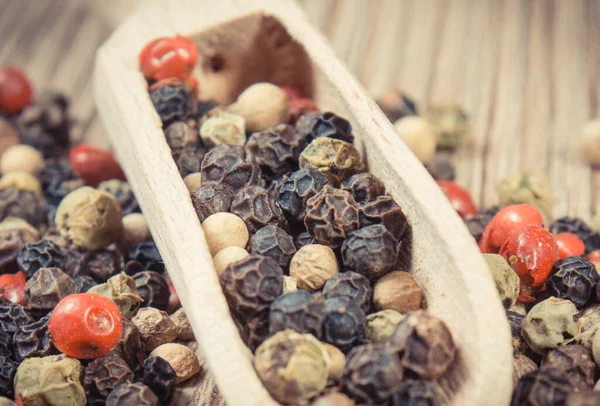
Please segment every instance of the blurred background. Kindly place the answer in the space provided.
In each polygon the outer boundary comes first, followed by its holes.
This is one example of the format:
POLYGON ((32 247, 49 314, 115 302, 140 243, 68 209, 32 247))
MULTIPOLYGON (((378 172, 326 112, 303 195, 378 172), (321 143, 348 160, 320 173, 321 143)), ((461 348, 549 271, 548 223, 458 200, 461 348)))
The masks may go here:
MULTIPOLYGON (((497 204, 496 183, 508 175, 524 171, 546 173, 559 200, 553 214, 559 216, 570 214, 588 220, 600 198, 600 173, 581 161, 579 148, 581 128, 586 121, 599 115, 600 79, 600 0, 301 0, 311 22, 326 35, 338 55, 375 98, 392 89, 400 89, 414 99, 421 109, 432 101, 459 103, 468 113, 472 130, 469 141, 451 157, 456 166, 458 183, 468 188, 477 202, 486 206, 497 204)), ((93 145, 108 146, 93 105, 91 81, 95 51, 139 0, 0 0, 0 65, 13 64, 22 67, 37 88, 52 88, 64 91, 73 98, 72 113, 78 121, 78 133, 93 145)))

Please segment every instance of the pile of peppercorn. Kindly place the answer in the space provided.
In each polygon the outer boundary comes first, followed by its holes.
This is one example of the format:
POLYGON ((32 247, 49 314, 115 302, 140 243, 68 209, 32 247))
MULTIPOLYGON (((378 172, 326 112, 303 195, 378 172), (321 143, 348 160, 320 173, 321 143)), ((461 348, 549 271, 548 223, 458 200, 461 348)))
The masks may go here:
POLYGON ((177 297, 136 200, 117 163, 109 152, 87 145, 71 146, 70 141, 71 122, 68 112, 69 100, 58 92, 45 92, 34 98, 28 79, 17 68, 0 68, 0 404, 5 405, 167 405, 177 385, 197 373, 200 368, 199 360, 185 344, 194 338, 177 297))
POLYGON ((421 288, 407 268, 409 224, 399 204, 387 193, 382 182, 365 171, 363 160, 355 146, 350 122, 332 112, 319 112, 314 102, 293 88, 266 83, 255 83, 240 94, 235 103, 225 107, 197 100, 197 85, 192 75, 198 53, 193 42, 185 37, 159 38, 146 45, 140 54, 140 68, 149 83, 149 95, 163 124, 165 138, 177 167, 189 189, 229 306, 244 341, 253 352, 256 371, 270 394, 280 403, 292 405, 310 403, 315 406, 364 404, 437 405, 442 402, 437 383, 453 362, 457 351, 451 334, 444 322, 422 309, 421 288))

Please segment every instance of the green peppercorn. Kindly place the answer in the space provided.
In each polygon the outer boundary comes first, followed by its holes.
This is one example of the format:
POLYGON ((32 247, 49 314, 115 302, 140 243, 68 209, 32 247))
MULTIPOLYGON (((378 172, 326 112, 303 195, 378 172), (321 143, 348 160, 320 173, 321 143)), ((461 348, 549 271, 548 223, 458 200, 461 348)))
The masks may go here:
POLYGON ((501 206, 506 206, 514 204, 530 204, 539 208, 547 213, 551 213, 553 207, 556 202, 556 199, 547 179, 544 175, 532 173, 524 173, 507 177, 498 184, 497 189, 501 206))
POLYGON ((455 149, 463 138, 467 137, 470 131, 467 114, 460 106, 453 104, 430 105, 426 111, 425 118, 437 129, 438 143, 438 148, 447 149, 455 149))
POLYGON ((507 262, 504 257, 498 254, 483 254, 493 278, 501 300, 505 308, 508 309, 516 303, 519 294, 520 284, 520 278, 507 262))
POLYGON ((568 339, 576 336, 579 331, 575 318, 577 314, 577 310, 574 304, 567 300, 558 299, 554 297, 550 297, 534 306, 525 317, 522 323, 522 333, 523 337, 529 346, 535 353, 542 354, 561 345, 568 339))
POLYGON ((364 171, 364 166, 359 151, 350 143, 336 139, 325 137, 320 137, 311 142, 304 150, 300 156, 300 168, 317 169, 335 186, 339 186, 342 182, 352 175, 364 171))
POLYGON ((129 319, 134 316, 137 311, 140 307, 142 301, 135 283, 134 279, 124 273, 120 273, 108 279, 106 283, 94 286, 87 291, 91 293, 98 293, 111 299, 119 308, 123 317, 129 319))

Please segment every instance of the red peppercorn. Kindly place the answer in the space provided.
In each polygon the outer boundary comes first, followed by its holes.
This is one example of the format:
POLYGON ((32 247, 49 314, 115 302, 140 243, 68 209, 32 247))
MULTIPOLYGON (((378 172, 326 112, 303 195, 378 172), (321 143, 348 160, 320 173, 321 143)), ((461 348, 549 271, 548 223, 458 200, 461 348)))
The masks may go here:
POLYGON ((318 108, 312 99, 308 98, 298 97, 290 98, 289 105, 290 115, 289 124, 295 124, 299 117, 308 113, 313 112, 318 112, 318 108))
POLYGON ((13 303, 17 303, 22 305, 26 305, 26 299, 25 301, 24 291, 26 283, 26 277, 22 272, 18 272, 14 274, 5 274, 0 276, 0 287, 1 297, 6 300, 13 303))
POLYGON ((517 205, 512 205, 502 208, 492 219, 488 224, 485 229, 479 244, 480 250, 484 253, 497 253, 504 243, 512 233, 526 225, 535 225, 541 227, 543 223, 542 215, 536 207, 526 204, 519 204, 517 205))
POLYGON ((0 69, 0 109, 10 114, 15 114, 20 112, 25 107, 31 103, 33 92, 29 80, 22 71, 14 67, 10 66, 0 69))
POLYGON ((533 225, 528 225, 520 228, 512 233, 500 249, 500 253, 507 261, 519 276, 523 285, 534 287, 544 284, 550 273, 554 264, 558 259, 559 255, 557 243, 553 235, 547 230, 539 226, 533 225))
POLYGON ((593 263, 600 263, 600 249, 591 252, 587 255, 586 259, 593 263))
POLYGON ((454 182, 441 180, 437 182, 448 198, 453 207, 464 220, 468 217, 477 214, 477 210, 468 191, 454 182))
POLYGON ((166 37, 158 38, 148 43, 142 50, 139 55, 139 64, 144 77, 150 80, 159 80, 174 77, 182 79, 187 79, 191 74, 197 61, 198 51, 195 43, 189 38, 178 35, 174 37, 166 37))
POLYGON ((281 85, 283 86, 279 86, 284 92, 288 97, 290 99, 299 98, 303 97, 303 96, 300 91, 300 90, 294 87, 285 85, 281 85))
POLYGON ((169 288, 170 293, 168 306, 167 311, 168 314, 171 314, 181 306, 181 303, 177 293, 173 284, 171 280, 166 280, 167 283, 169 288))
POLYGON ((73 169, 88 185, 95 187, 103 181, 113 179, 125 180, 125 177, 118 163, 109 151, 85 144, 82 144, 71 149, 70 154, 70 162, 73 169))
POLYGON ((558 246, 559 254, 559 258, 561 259, 573 256, 583 256, 585 252, 585 246, 582 240, 572 233, 564 232, 565 233, 560 233, 555 236, 555 239, 558 246))
POLYGON ((51 315, 48 326, 52 341, 56 348, 70 357, 85 359, 97 358, 105 355, 115 347, 121 338, 123 327, 122 317, 118 307, 113 301, 106 297, 95 293, 81 293, 70 295, 62 299, 54 309, 51 315))

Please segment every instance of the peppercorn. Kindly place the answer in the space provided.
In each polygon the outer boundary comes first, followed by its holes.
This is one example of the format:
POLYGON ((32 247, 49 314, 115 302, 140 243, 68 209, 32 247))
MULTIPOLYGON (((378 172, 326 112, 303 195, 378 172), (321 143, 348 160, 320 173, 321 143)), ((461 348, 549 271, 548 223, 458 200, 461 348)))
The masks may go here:
POLYGON ((219 107, 217 107, 205 113, 199 121, 199 134, 205 146, 210 147, 222 144, 235 145, 243 146, 246 142, 245 127, 245 123, 244 118, 236 114, 230 113, 219 107))
POLYGON ((417 115, 418 113, 417 107, 413 99, 406 95, 405 93, 398 90, 391 90, 380 97, 377 101, 378 106, 385 114, 389 121, 393 122, 405 116, 417 115))
MULTIPOLYGON (((138 278, 141 275, 151 273, 149 272, 143 272, 136 275, 136 280, 123 273, 118 274, 108 279, 106 283, 95 286, 88 290, 89 293, 95 293, 100 294, 109 298, 118 306, 122 316, 126 319, 129 319, 139 310, 142 299, 139 295, 139 291, 135 284, 144 277, 138 278)), ((143 286, 149 291, 154 286, 143 286)))
POLYGON ((167 404, 172 395, 177 377, 175 372, 169 363, 161 357, 155 356, 149 356, 135 370, 136 379, 147 385, 158 398, 161 405, 162 404, 167 404))
POLYGON ((344 353, 339 349, 331 344, 325 343, 321 343, 329 357, 328 374, 328 385, 339 384, 342 378, 343 374, 343 369, 346 362, 346 357, 344 353))
MULTIPOLYGON (((26 139, 31 138, 32 134, 38 133, 43 134, 48 134, 52 139, 56 143, 61 147, 68 147, 70 143, 69 135, 71 123, 68 114, 69 101, 64 94, 48 91, 43 93, 37 98, 36 102, 26 107, 18 117, 17 122, 21 130, 22 136, 26 139)), ((37 145, 31 144, 35 147, 37 145)))
POLYGON ((331 278, 339 272, 338 262, 334 252, 329 247, 318 244, 312 244, 304 247, 297 251, 292 258, 290 263, 289 270, 290 276, 295 279, 299 288, 314 291, 321 289, 329 278, 331 278))
POLYGON ((215 213, 206 218, 202 225, 205 236, 210 253, 214 256, 223 249, 233 246, 243 248, 247 246, 249 238, 248 228, 242 219, 234 214, 228 213, 215 213))
POLYGON ((18 270, 17 262, 16 262, 19 252, 29 243, 39 241, 40 235, 38 231, 24 220, 12 217, 9 217, 0 222, 0 273, 12 273, 18 270))
POLYGON ((184 178, 192 173, 196 173, 200 172, 204 158, 206 155, 207 150, 203 147, 199 146, 195 148, 186 149, 173 153, 172 156, 178 169, 180 176, 184 178))
POLYGON ((455 168, 450 159, 435 155, 425 166, 425 167, 434 180, 451 181, 451 182, 455 181, 455 168))
POLYGON ((172 153, 177 153, 187 149, 195 149, 199 141, 198 132, 184 121, 175 121, 164 130, 165 139, 172 153))
POLYGON ((268 182, 267 183, 267 190, 276 200, 278 197, 279 189, 283 183, 293 172, 288 172, 268 182))
POLYGON ((39 196, 43 195, 41 185, 37 178, 33 175, 29 173, 21 171, 17 172, 11 172, 3 175, 0 179, 0 190, 23 190, 32 192, 39 196))
POLYGON ((301 117, 296 124, 297 131, 309 142, 315 139, 323 137, 340 140, 352 144, 354 140, 350 123, 345 119, 331 112, 319 113, 310 113, 301 117))
POLYGON ((302 223, 306 215, 307 205, 308 200, 314 196, 326 186, 330 183, 325 176, 315 169, 301 169, 294 172, 288 177, 284 179, 276 194, 277 201, 287 218, 292 223, 302 223))
POLYGON ((390 195, 382 195, 371 201, 360 206, 359 216, 361 227, 364 227, 376 224, 381 224, 387 228, 392 234, 397 242, 401 240, 408 226, 407 218, 401 208, 390 195))
POLYGON ((113 179, 117 179, 123 181, 125 180, 125 176, 119 164, 113 155, 109 150, 103 149, 87 144, 82 144, 71 148, 69 154, 69 160, 74 172, 79 176, 85 180, 86 184, 92 187, 97 187, 101 182, 113 179))
POLYGON ((146 44, 138 56, 139 63, 139 67, 146 79, 153 81, 165 79, 176 78, 184 80, 190 77, 193 69, 196 65, 198 52, 196 44, 190 38, 178 35, 171 37, 161 37, 153 40, 146 44))
POLYGON ((593 288, 598 284, 600 278, 593 263, 580 257, 568 257, 557 261, 553 267, 549 278, 546 283, 546 290, 550 296, 571 301, 577 308, 581 309, 592 297, 593 288))
POLYGON ((13 334, 9 334, 9 333, 2 330, 0 330, 0 356, 11 357, 13 352, 13 344, 12 340, 13 338, 13 334))
POLYGON ((462 139, 466 138, 470 131, 467 114, 460 106, 451 104, 441 104, 437 105, 432 105, 428 106, 425 116, 426 120, 435 128, 438 139, 438 148, 452 150, 456 148, 462 139))
POLYGON ((230 211, 242 219, 246 225, 250 233, 253 234, 259 229, 271 224, 283 229, 288 229, 289 227, 282 210, 273 196, 267 192, 267 190, 259 186, 251 185, 240 190, 233 198, 230 211))
POLYGON ((353 175, 344 181, 341 185, 341 189, 348 191, 359 205, 364 205, 375 200, 380 196, 385 195, 385 187, 382 182, 370 173, 365 172, 353 175))
POLYGON ((330 181, 332 185, 337 186, 351 176, 364 170, 364 166, 359 151, 351 144, 341 140, 324 137, 320 137, 311 142, 302 152, 299 159, 300 168, 306 168, 317 169, 330 181))
POLYGON ((524 173, 511 176, 504 179, 497 185, 497 189, 500 202, 502 206, 525 203, 538 207, 547 213, 551 212, 556 202, 556 199, 547 179, 544 175, 532 173, 524 173))
POLYGON ((0 221, 10 217, 20 218, 26 221, 34 227, 39 227, 46 223, 45 212, 46 214, 46 202, 41 194, 28 190, 14 188, 2 189, 0 185, 0 221))
POLYGON ((152 307, 157 309, 166 311, 168 307, 170 294, 169 287, 166 281, 159 273, 152 271, 145 271, 137 273, 133 276, 133 280, 138 291, 140 297, 142 301, 141 306, 144 307, 152 307))
POLYGON ((334 275, 326 281, 322 291, 324 296, 326 299, 334 297, 344 296, 348 297, 360 305, 365 312, 369 311, 371 304, 371 297, 372 291, 370 282, 365 276, 351 271, 345 271, 347 272, 338 273, 334 275))
POLYGON ((565 372, 559 369, 547 366, 543 366, 536 371, 525 374, 519 381, 513 393, 511 406, 518 406, 525 405, 529 406, 542 405, 564 405, 568 395, 572 390, 567 376, 565 372))
POLYGON ((150 355, 150 357, 160 357, 169 363, 176 374, 175 385, 176 385, 192 377, 201 371, 200 363, 195 353, 190 349, 184 345, 173 343, 166 343, 154 349, 150 355))
POLYGON ((5 174, 12 172, 26 172, 35 175, 39 174, 44 165, 44 160, 42 154, 37 150, 29 145, 21 144, 17 144, 6 149, 2 155, 0 161, 0 173, 5 174))
POLYGON ((123 216, 133 213, 140 213, 141 210, 134 194, 129 184, 118 179, 111 179, 100 183, 96 189, 107 192, 114 196, 118 201, 122 209, 123 216))
POLYGON ((32 323, 34 320, 26 308, 19 304, 15 303, 0 301, 0 329, 5 332, 11 334, 17 331, 20 326, 32 323))
POLYGON ((479 211, 476 215, 468 217, 465 221, 467 227, 470 233, 475 239, 478 243, 480 241, 487 226, 499 210, 499 207, 495 206, 486 210, 479 211))
POLYGON ((550 226, 550 230, 553 234, 557 234, 565 232, 573 233, 583 241, 585 245, 585 253, 587 254, 597 249, 600 249, 600 234, 595 232, 582 220, 578 218, 563 217, 556 220, 550 226))
POLYGON ((413 275, 407 272, 393 271, 384 276, 375 283, 373 287, 373 301, 374 307, 378 310, 392 309, 404 314, 419 309, 421 305, 422 295, 421 288, 414 278, 413 275))
POLYGON ((80 275, 73 278, 73 279, 75 283, 75 288, 76 293, 84 293, 86 292, 93 287, 97 285, 97 283, 91 276, 85 275, 80 275))
POLYGON ((174 80, 165 82, 163 86, 159 86, 150 92, 150 98, 164 126, 176 121, 185 121, 196 111, 196 102, 192 91, 185 87, 181 81, 174 80))
POLYGON ((403 377, 403 371, 399 360, 393 348, 385 344, 366 344, 355 348, 349 353, 345 364, 342 378, 344 391, 359 404, 366 403, 380 403, 387 402, 397 390, 397 386, 401 384, 403 377))
POLYGON ((52 310, 57 305, 60 300, 69 295, 75 293, 76 288, 74 280, 64 272, 57 268, 40 268, 27 282, 25 288, 25 295, 29 310, 45 312, 52 310))
POLYGON ((38 358, 28 358, 19 365, 14 380, 15 393, 20 397, 23 405, 61 405, 86 406, 85 392, 81 384, 82 367, 80 361, 61 355, 38 358))
POLYGON ((106 400, 106 406, 159 406, 159 399, 148 386, 140 382, 127 382, 115 387, 106 400))
POLYGON ((207 153, 202 163, 201 171, 201 179, 202 185, 215 184, 219 184, 228 189, 234 194, 247 185, 254 185, 258 184, 260 175, 260 169, 256 163, 247 155, 243 147, 239 146, 222 144, 217 146, 207 153))
POLYGON ((309 245, 314 244, 314 238, 307 231, 303 231, 294 238, 294 244, 297 250, 299 250, 303 247, 309 245))
POLYGON ((269 331, 269 321, 267 312, 263 312, 252 318, 247 321, 235 321, 238 323, 244 323, 240 333, 246 346, 253 352, 271 335, 269 331))
POLYGON ((362 228, 352 233, 344 242, 341 249, 343 262, 345 267, 353 271, 361 274, 372 280, 378 279, 388 273, 395 266, 398 254, 396 241, 391 233, 382 225, 371 225, 362 228))
POLYGON ((565 404, 565 406, 594 406, 600 404, 600 393, 594 390, 595 391, 589 390, 586 391, 570 393, 567 397, 565 404))
POLYGON ((406 317, 397 311, 390 309, 386 309, 368 315, 366 319, 366 329, 365 338, 371 342, 380 343, 386 342, 390 339, 399 323, 406 317))
POLYGON ((230 264, 220 276, 220 280, 225 295, 231 309, 244 319, 249 319, 268 309, 271 303, 282 293, 283 285, 283 272, 281 268, 275 261, 268 257, 250 254, 243 259, 230 264))
POLYGON ((457 351, 452 335, 447 326, 443 321, 423 310, 419 310, 408 314, 406 318, 400 322, 391 339, 391 343, 399 352, 401 364, 404 369, 413 373, 422 379, 430 380, 439 378, 445 373, 453 362, 457 351))
POLYGON ((13 397, 14 393, 13 389, 14 387, 14 378, 16 374, 18 365, 12 360, 6 356, 0 355, 0 393, 9 397, 13 397))
POLYGON ((335 391, 331 391, 315 399, 311 404, 311 406, 355 406, 355 402, 346 395, 342 393, 335 391))
POLYGON ((394 122, 394 127, 397 132, 405 143, 423 164, 427 164, 434 158, 437 144, 437 137, 435 128, 424 119, 418 116, 406 116, 394 122))
POLYGON ((117 248, 113 246, 108 246, 107 248, 103 248, 90 252, 84 253, 81 259, 80 266, 82 271, 91 276, 98 282, 102 282, 106 281, 111 277, 119 273, 124 268, 124 261, 123 256, 117 248))
POLYGON ((142 345, 139 330, 135 324, 128 320, 123 319, 123 329, 121 337, 115 348, 109 353, 117 355, 124 360, 131 369, 133 369, 141 363, 145 359, 146 355, 142 350, 142 345))
POLYGON ((595 382, 595 364, 589 351, 580 345, 571 344, 565 346, 559 347, 549 352, 542 361, 542 366, 549 366, 566 372, 572 387, 576 390, 582 390, 591 389, 595 382))
POLYGON ((220 184, 211 183, 207 185, 203 185, 191 193, 191 198, 199 219, 202 223, 208 217, 213 214, 221 212, 228 212, 231 206, 233 195, 227 188, 220 184))
POLYGON ((523 338, 522 333, 522 322, 526 314, 521 314, 511 311, 507 311, 507 317, 511 330, 512 341, 513 351, 513 356, 526 351, 528 347, 523 338))
POLYGON ((562 344, 567 340, 577 335, 579 331, 575 318, 577 314, 577 310, 573 303, 567 300, 550 297, 534 306, 525 317, 522 323, 522 333, 523 337, 531 349, 538 354, 542 354, 557 347, 562 344))
POLYGON ((538 367, 535 362, 526 356, 522 354, 516 354, 513 359, 513 389, 517 385, 519 380, 526 374, 536 371, 538 367))
POLYGON ((594 334, 592 341, 591 348, 593 357, 597 365, 600 365, 600 334, 594 334))
POLYGON ((576 342, 591 351, 592 340, 595 334, 597 328, 600 324, 600 304, 594 304, 580 311, 577 322, 578 324, 579 333, 576 337, 576 342))
POLYGON ((246 131, 250 132, 263 131, 280 123, 284 123, 288 122, 289 116, 289 101, 287 95, 278 86, 265 82, 253 84, 247 88, 238 96, 237 101, 229 106, 228 110, 232 113, 242 116, 246 124, 246 131))
POLYGON ((122 242, 128 246, 132 246, 138 243, 150 241, 152 237, 146 220, 142 213, 132 213, 124 216, 122 220, 123 229, 122 242))
POLYGON ((520 281, 519 277, 502 256, 497 254, 483 254, 493 278, 501 300, 505 308, 508 309, 516 303, 519 293, 520 281))
POLYGON ((236 246, 232 246, 223 249, 216 254, 213 258, 213 264, 216 271, 219 276, 223 273, 229 264, 236 262, 246 257, 249 253, 244 249, 236 246))
POLYGON ((294 292, 298 290, 297 283, 297 282, 293 277, 284 275, 283 278, 283 294, 294 292))
POLYGON ((258 230, 250 239, 249 246, 250 253, 260 255, 268 256, 277 262, 283 269, 289 266, 292 256, 296 253, 296 249, 294 245, 293 238, 282 229, 274 225, 268 225, 258 230))
POLYGON ((391 406, 419 405, 420 406, 438 406, 441 402, 437 387, 434 382, 419 380, 409 380, 399 385, 396 392, 392 397, 391 406))
POLYGON ((293 126, 285 124, 279 124, 265 131, 255 133, 250 136, 246 145, 246 150, 247 154, 253 157, 259 166, 265 179, 272 180, 289 172, 298 170, 299 166, 298 160, 301 153, 306 146, 306 139, 298 133, 293 126))
POLYGON ((20 360, 32 357, 42 357, 55 354, 58 352, 52 343, 48 329, 49 316, 45 316, 39 320, 19 326, 13 337, 13 345, 15 352, 15 359, 20 360))
POLYGON ((160 273, 164 272, 165 268, 162 258, 158 249, 153 241, 146 241, 133 245, 127 256, 129 261, 135 261, 141 264, 145 270, 152 271, 160 273))
POLYGON ((296 404, 304 402, 318 394, 326 387, 328 375, 327 354, 322 345, 312 336, 308 334, 300 334, 290 330, 285 330, 279 332, 266 340, 257 349, 254 360, 255 368, 266 389, 279 402, 286 404, 296 404))
POLYGON ((189 192, 191 193, 197 189, 201 187, 201 176, 202 176, 200 172, 194 172, 185 176, 183 180, 189 192))
POLYGON ((291 329, 299 333, 305 334, 306 333, 311 334, 318 339, 322 338, 323 308, 323 303, 316 301, 308 291, 301 289, 288 293, 279 296, 270 306, 269 319, 269 329, 270 335, 287 329, 291 329))
POLYGON ((14 145, 19 144, 20 140, 19 134, 17 133, 16 129, 13 125, 10 120, 5 117, 0 113, 0 155, 10 147, 14 145))
POLYGON ((324 302, 323 315, 324 313, 323 330, 323 341, 334 345, 345 352, 349 351, 351 348, 362 341, 365 335, 366 321, 365 313, 359 305, 349 298, 345 296, 327 298, 324 302))
POLYGON ((309 113, 316 112, 318 111, 318 108, 313 100, 309 98, 305 97, 290 97, 289 104, 290 117, 288 122, 291 124, 295 124, 299 118, 309 113))
POLYGON ((177 336, 177 328, 166 312, 150 307, 146 307, 139 310, 135 316, 131 320, 134 325, 138 328, 141 340, 144 347, 148 352, 163 344, 174 341, 177 336))
POLYGON ((115 354, 110 354, 100 358, 95 359, 86 366, 84 374, 83 384, 87 397, 88 405, 104 406, 107 397, 113 389, 124 383, 133 381, 134 376, 133 373, 125 361, 115 354))

